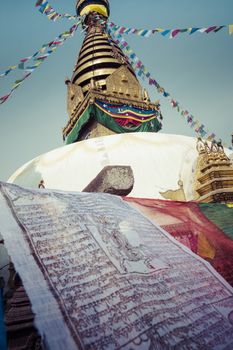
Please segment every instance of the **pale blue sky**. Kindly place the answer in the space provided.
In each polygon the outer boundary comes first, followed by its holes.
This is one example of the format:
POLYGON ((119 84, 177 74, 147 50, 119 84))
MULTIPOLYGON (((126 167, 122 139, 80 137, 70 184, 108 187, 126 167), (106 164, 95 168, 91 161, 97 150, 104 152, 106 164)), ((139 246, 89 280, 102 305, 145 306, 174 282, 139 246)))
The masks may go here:
MULTIPOLYGON (((136 53, 160 84, 164 87, 187 109, 211 131, 215 131, 224 141, 230 144, 230 135, 233 131, 233 111, 232 107, 233 93, 233 71, 232 67, 233 47, 233 35, 229 36, 226 29, 214 34, 203 34, 197 33, 190 36, 182 34, 171 40, 157 34, 147 39, 136 36, 124 36, 136 53)), ((66 88, 64 81, 66 75, 70 77, 83 39, 83 34, 78 30, 74 38, 69 39, 34 72, 15 93, 8 102, 0 106, 0 180, 5 180, 19 167, 36 156, 63 145, 62 136, 62 128, 67 122, 66 103, 66 88)), ((111 12, 111 21, 128 27, 147 28, 173 28, 200 27, 229 24, 233 23, 233 0, 143 0, 110 0, 111 12)), ((34 7, 36 1, 22 0, 0 0, 1 5, 0 16, 0 39, 1 45, 0 72, 4 72, 8 65, 17 64, 21 58, 31 55, 45 43, 51 40, 71 26, 73 22, 64 19, 54 23, 50 21, 34 7)), ((149 89, 152 100, 160 98, 164 119, 162 132, 194 136, 193 132, 179 114, 171 108, 166 99, 156 95, 155 91, 143 83, 145 87, 149 89)), ((50 4, 59 12, 74 14, 75 0, 51 0, 50 4)), ((7 93, 11 85, 20 75, 14 73, 0 80, 0 95, 7 93)))

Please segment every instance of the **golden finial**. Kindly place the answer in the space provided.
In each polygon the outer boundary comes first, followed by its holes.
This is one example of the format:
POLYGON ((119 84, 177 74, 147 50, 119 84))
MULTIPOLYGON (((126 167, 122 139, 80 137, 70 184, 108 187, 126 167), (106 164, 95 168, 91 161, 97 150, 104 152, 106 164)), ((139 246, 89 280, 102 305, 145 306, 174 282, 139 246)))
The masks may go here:
POLYGON ((79 16, 83 16, 86 15, 91 12, 95 12, 105 17, 109 17, 110 12, 108 0, 91 0, 93 1, 87 0, 78 0, 76 6, 77 15, 79 16))

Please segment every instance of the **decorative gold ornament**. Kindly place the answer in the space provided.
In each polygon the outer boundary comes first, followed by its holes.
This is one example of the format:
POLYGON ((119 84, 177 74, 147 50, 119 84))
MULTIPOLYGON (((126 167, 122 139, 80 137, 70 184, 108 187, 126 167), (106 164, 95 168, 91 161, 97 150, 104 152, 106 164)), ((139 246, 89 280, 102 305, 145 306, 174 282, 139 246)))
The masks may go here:
POLYGON ((233 168, 230 160, 227 156, 221 143, 213 141, 210 145, 206 142, 205 142, 200 138, 198 138, 197 145, 197 150, 199 154, 197 162, 196 175, 196 192, 198 196, 198 201, 210 203, 211 202, 220 202, 229 203, 233 201, 233 168))

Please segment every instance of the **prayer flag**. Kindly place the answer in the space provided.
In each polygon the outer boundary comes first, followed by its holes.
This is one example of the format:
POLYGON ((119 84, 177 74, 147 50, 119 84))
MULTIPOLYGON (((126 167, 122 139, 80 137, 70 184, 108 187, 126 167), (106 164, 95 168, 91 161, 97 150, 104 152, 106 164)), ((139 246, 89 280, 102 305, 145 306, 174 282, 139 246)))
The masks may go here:
POLYGON ((176 30, 172 30, 170 36, 170 38, 174 38, 180 31, 180 29, 174 29, 176 30))
POLYGON ((180 29, 180 32, 183 33, 188 31, 190 29, 187 28, 185 29, 180 29))
POLYGON ((219 31, 226 26, 221 26, 217 27, 214 31, 215 33, 219 31))
POLYGON ((43 14, 45 11, 46 7, 48 3, 49 2, 45 2, 44 5, 43 3, 39 9, 39 11, 43 14))
POLYGON ((215 139, 216 136, 213 132, 212 134, 208 136, 207 140, 209 141, 213 141, 211 140, 215 139))
POLYGON ((213 26, 208 28, 204 31, 207 33, 209 33, 213 31, 217 28, 217 26, 213 26))
POLYGON ((32 56, 28 56, 30 57, 27 57, 23 59, 20 60, 20 62, 26 62, 32 58, 32 56))
POLYGON ((11 93, 8 94, 4 96, 0 97, 0 101, 2 101, 0 103, 3 103, 10 97, 11 93))
POLYGON ((41 4, 45 1, 43 0, 39 0, 37 1, 35 6, 37 7, 41 5, 43 5, 41 4))
POLYGON ((165 30, 161 32, 161 35, 165 36, 170 33, 170 30, 165 30))
POLYGON ((194 33, 200 29, 198 28, 190 28, 190 35, 194 33))
POLYGON ((5 73, 5 75, 8 75, 11 71, 13 69, 8 69, 5 73))
POLYGON ((24 69, 24 62, 21 62, 18 66, 19 69, 24 69))
POLYGON ((207 32, 205 31, 209 28, 200 28, 198 31, 202 33, 207 32))
POLYGON ((187 121, 189 124, 192 123, 193 119, 192 116, 188 116, 187 119, 187 121))

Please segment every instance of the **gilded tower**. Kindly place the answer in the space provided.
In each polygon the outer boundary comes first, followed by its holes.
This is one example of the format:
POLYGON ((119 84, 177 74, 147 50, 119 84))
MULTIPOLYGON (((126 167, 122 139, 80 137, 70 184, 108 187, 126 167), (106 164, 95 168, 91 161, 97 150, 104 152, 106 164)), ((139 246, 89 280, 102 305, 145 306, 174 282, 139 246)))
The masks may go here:
POLYGON ((226 154, 222 145, 221 142, 214 142, 210 145, 199 138, 197 144, 197 150, 199 154, 197 161, 196 180, 197 178, 196 185, 197 199, 199 202, 210 203, 212 202, 233 203, 233 167, 231 161, 226 154))
POLYGON ((159 103, 151 103, 149 96, 146 90, 142 88, 127 58, 113 40, 107 32, 106 23, 110 12, 108 0, 78 0, 76 7, 77 15, 82 17, 83 25, 85 36, 71 79, 66 79, 68 93, 67 100, 67 107, 69 118, 67 125, 63 128, 63 138, 66 139, 66 143, 70 143, 89 138, 118 133, 143 131, 152 132, 158 132, 161 128, 161 122, 157 119, 162 118, 159 106, 159 103))

